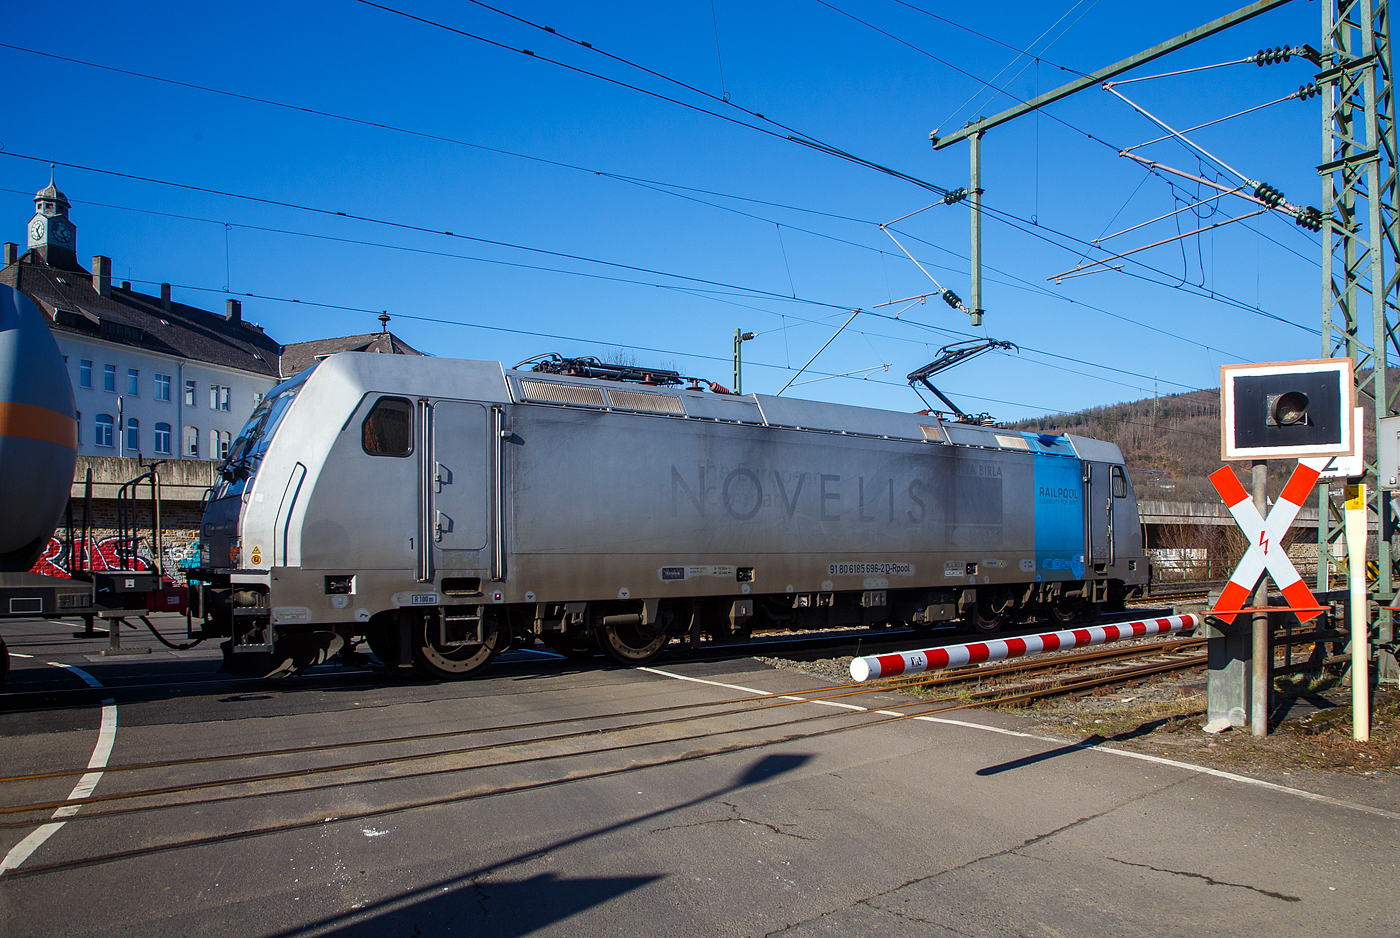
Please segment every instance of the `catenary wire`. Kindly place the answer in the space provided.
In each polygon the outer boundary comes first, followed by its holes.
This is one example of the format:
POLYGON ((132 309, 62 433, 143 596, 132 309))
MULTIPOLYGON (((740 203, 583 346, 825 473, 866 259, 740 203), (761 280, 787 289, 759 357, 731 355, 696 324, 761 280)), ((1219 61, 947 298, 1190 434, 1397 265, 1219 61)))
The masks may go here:
MULTIPOLYGON (((562 341, 620 348, 657 354, 730 364, 731 358, 692 351, 669 349, 576 336, 404 313, 394 313, 394 318, 562 341)), ((382 310, 250 292, 237 292, 233 295, 267 301, 378 315, 382 310)), ((1045 410, 1046 405, 987 397, 962 391, 953 391, 961 397, 988 403, 1033 410, 1045 410)), ((875 378, 860 378, 808 368, 811 373, 828 378, 842 378, 879 384, 893 388, 906 388, 907 384, 875 378)), ((789 366, 755 360, 745 360, 748 366, 788 372, 794 370, 789 366)), ((184 284, 173 284, 180 289, 227 295, 228 291, 218 288, 184 284)), ((1122 383, 1091 374, 1062 369, 1086 378, 1117 384, 1122 383)), ((901 341, 913 341, 905 337, 880 336, 901 341)), ((134 279, 133 282, 153 284, 157 281, 134 279)), ((1057 408, 1049 412, 1066 413, 1068 408, 1057 408)), ((919 326, 926 325, 910 320, 899 320, 919 326)), ((967 335, 949 330, 941 330, 953 335, 967 335)), ((1035 349, 1027 349, 1037 353, 1054 355, 1035 349)), ((885 316, 862 311, 880 318, 885 316)))
MULTIPOLYGON (((1220 291, 1186 288, 1195 284, 1179 283, 1168 283, 1131 273, 1125 269, 1118 272, 1225 304, 1295 328, 1314 335, 1320 335, 1320 331, 1251 305, 1220 291)), ((1082 246, 1093 247, 1092 243, 1043 224, 1035 223, 1016 215, 983 203, 982 210, 1002 223, 1062 249, 1074 251, 1073 249, 1058 243, 1041 233, 1042 231, 1051 233, 1082 246)), ((1166 272, 1130 257, 1123 260, 1154 273, 1170 277, 1166 272)))
MULTIPOLYGON (((860 157, 776 122, 757 112, 749 111, 706 92, 633 63, 628 64, 693 91, 707 98, 737 109, 746 114, 789 131, 785 134, 613 78, 541 55, 526 49, 521 49, 436 21, 369 0, 355 0, 365 5, 504 50, 523 55, 538 60, 704 114, 780 139, 803 145, 914 184, 939 194, 946 194, 948 190, 922 179, 860 157)), ((539 27, 557 35, 553 30, 539 27)))
MULTIPOLYGON (((815 0, 820 4, 829 8, 836 12, 848 17, 855 21, 900 43, 943 64, 948 65, 979 82, 988 88, 1006 95, 1019 103, 1026 103, 1024 100, 996 85, 992 83, 977 77, 956 66, 952 66, 948 63, 936 56, 903 39, 888 32, 873 24, 859 18, 835 6, 827 0, 815 0)), ((1274 318, 1281 322, 1289 324, 1299 328, 1306 328, 1290 321, 1264 312, 1257 307, 1252 307, 1240 301, 1236 301, 1224 294, 1220 294, 1216 291, 1205 291, 1194 294, 1209 299, 1219 299, 1229 305, 1233 305, 1243 310, 1257 313, 1265 316, 1268 318, 1274 318)), ((1095 135, 1075 126, 1045 110, 1046 116, 1062 124, 1075 132, 1083 134, 1090 139, 1103 145, 1115 150, 1115 152, 1121 152, 1123 148, 1119 148, 1095 135)), ((1219 123, 1223 121, 1242 116, 1284 100, 1288 100, 1297 96, 1296 92, 1295 94, 1287 96, 1276 101, 1271 102, 1230 115, 1210 123, 1219 123)), ((1250 59, 1239 60, 1238 62, 1221 63, 1224 65, 1240 64, 1240 62, 1254 61, 1250 59)), ((1281 247, 1286 247, 1271 237, 1267 239, 1273 243, 1277 244, 1281 247)), ((1030 55, 1030 53, 1026 53, 1019 50, 1015 50, 1024 55, 1030 55)), ((1246 226, 1257 233, 1257 229, 1251 226, 1246 226)), ((983 202, 983 209, 988 208, 983 202)), ((1178 139, 1176 142, 1184 146, 1178 139)), ((902 2, 902 0, 896 0, 896 2, 902 2)), ((1141 263, 1138 261, 1132 261, 1135 263, 1141 263)), ((1175 287, 1173 288, 1181 289, 1181 287, 1175 287)), ((1148 76, 1151 77, 1161 77, 1159 76, 1148 76)), ((1072 236, 1064 235, 1067 238, 1072 236)), ((1170 284, 1162 284, 1164 285, 1171 286, 1170 284)), ((910 8, 917 9, 915 6, 910 8)), ((903 5, 909 6, 908 3, 903 5)), ((1087 9, 1084 14, 1087 14, 1087 9)), ((1063 15, 1060 20, 1063 20, 1063 15)), ((964 103, 963 107, 967 106, 964 103)), ((1082 253, 1080 256, 1083 257, 1082 253)))
POLYGON ((1056 63, 1041 56, 1013 45, 960 23, 929 11, 904 0, 894 0, 895 3, 964 31, 1026 57, 1035 58, 1060 70, 1082 77, 1087 73, 1056 63))
MULTIPOLYGON (((476 149, 622 181, 676 197, 686 198, 669 190, 676 189, 765 205, 868 225, 877 224, 867 220, 780 203, 719 192, 622 174, 588 169, 577 165, 469 142, 425 132, 408 129, 378 122, 234 92, 96 63, 0 42, 0 47, 149 80, 266 105, 406 134, 476 149)), ((873 251, 880 249, 831 235, 803 228, 794 228, 808 234, 873 251)), ((1272 243, 1318 266, 1319 262, 1300 253, 1251 225, 1246 225, 1249 229, 1272 243)), ((1073 299, 1031 284, 1022 278, 1015 278, 1040 295, 1051 296, 1064 302, 1076 303, 1073 299)), ((760 218, 765 221, 775 221, 700 199, 691 200, 746 217, 760 218)), ((915 239, 965 260, 966 256, 923 240, 915 239)), ((1160 329, 1154 329, 1162 334, 1193 344, 1202 344, 1160 329)), ((1015 276, 988 265, 987 268, 1007 276, 1015 276)), ((1250 307, 1246 304, 1239 307, 1256 312, 1258 307, 1250 307)), ((1084 252, 1077 252, 1079 257, 1088 257, 1084 252)), ((1078 303, 1089 308, 1098 309, 1089 304, 1078 303)), ((1208 298, 1219 298, 1213 295, 1204 295, 1208 298)), ((943 270, 954 270, 943 266, 943 270)), ((548 27, 538 27, 549 31, 548 27)))
MULTIPOLYGON (((701 353, 611 341, 593 338, 537 331, 396 312, 393 318, 448 325, 584 344, 625 348, 634 351, 724 363, 731 362, 729 358, 701 353)), ((381 310, 249 292, 234 292, 239 296, 267 301, 370 314, 378 314, 381 310)), ((1025 351, 1148 380, 1147 376, 1030 347, 1022 346, 1025 351)), ((907 319, 897 320, 889 315, 862 311, 874 317, 941 332, 950 337, 969 338, 972 334, 930 325, 907 319)), ((1043 362, 1036 362, 1043 367, 1051 367, 1087 378, 1141 390, 1145 389, 1137 386, 1043 362)), ((754 359, 745 361, 746 365, 780 371, 791 371, 791 367, 754 359)), ((229 294, 224 289, 183 284, 174 284, 180 289, 217 294, 229 294)), ((928 344, 917 339, 874 333, 878 338, 920 345, 928 344)), ((991 402, 1034 409, 1036 405, 988 398, 975 398, 991 402)), ((809 369, 812 373, 827 378, 842 378, 851 376, 809 369)), ((1166 383, 1191 391, 1202 390, 1185 384, 1159 379, 1166 383)), ((868 380, 894 387, 904 387, 899 383, 866 378, 850 380, 868 380)), ((798 320, 803 325, 820 325, 820 320, 798 320)), ((157 282, 137 279, 133 282, 153 284, 157 282)))
MULTIPOLYGON (((446 231, 413 224, 238 193, 54 160, 0 150, 1 156, 43 163, 192 191, 324 216, 342 218, 402 230, 447 237, 586 263, 666 277, 704 285, 739 290, 752 295, 794 301, 792 297, 775 292, 612 261, 446 231)), ((834 308, 850 308, 850 304, 834 304, 796 297, 798 303, 834 308)))
POLYGON ((459 146, 643 186, 672 195, 668 190, 676 189, 862 224, 877 224, 864 219, 771 201, 602 170, 598 170, 566 162, 491 146, 372 120, 178 80, 1 42, 0 47, 16 51, 146 80, 263 105, 459 146))
MULTIPOLYGON (((1044 49, 1048 49, 1056 43, 1096 7, 1100 0, 1094 0, 1076 19, 1045 44, 1044 49)), ((1072 6, 1031 42, 1032 46, 1044 39, 1077 8, 1083 4, 1086 0, 1077 0, 1072 6)), ((1008 85, 1017 80, 1032 64, 1040 61, 1039 56, 1026 56, 1027 62, 1005 83, 1008 85)), ((984 92, 976 92, 939 125, 949 122, 984 92)), ((993 78, 994 82, 1017 62, 1014 58, 1000 69, 993 78)), ((995 100, 995 95, 988 98, 988 103, 995 100)))
MULTIPOLYGON (((621 283, 668 288, 668 285, 611 276, 600 274, 525 264, 517 262, 425 249, 343 237, 264 226, 225 222, 217 220, 147 209, 143 209, 112 205, 106 203, 80 202, 80 204, 91 204, 109 208, 155 215, 163 217, 172 217, 220 225, 231 225, 249 230, 280 234, 343 243, 436 256, 517 268, 545 271, 621 283)), ((1065 358, 1092 367, 1100 367, 1104 369, 1126 374, 1131 373, 1090 362, 1065 358)), ((973 334, 954 330, 942 329, 947 335, 963 338, 969 337, 973 334)), ((881 314, 871 314, 883 318, 907 324, 913 323, 917 325, 917 321, 900 319, 881 314)), ((924 344, 919 340, 896 336, 880 336, 889 339, 924 344)), ((1026 350, 1046 355, 1055 355, 1055 353, 1023 346, 1026 350)), ((695 291, 685 290, 689 293, 693 292, 697 295, 711 297, 711 294, 705 291, 695 291)), ((1039 288, 1047 295, 1060 298, 1058 294, 1039 288)), ((816 321, 798 319, 801 324, 815 324, 816 321)), ((1 190, 23 195, 27 194, 20 190, 1 190)), ((1116 316, 1128 322, 1134 322, 1126 317, 1116 316)), ((772 310, 758 310, 772 315, 772 310)), ((1135 375, 1146 380, 1147 375, 1135 375)), ((288 302, 302 302, 294 300, 282 300, 288 302)), ((152 283, 155 281, 137 281, 145 283, 152 283)), ((789 299, 780 295, 777 299, 789 299)), ((1190 387, 1186 385, 1177 384, 1181 387, 1190 387)), ((856 246, 862 246, 853 242, 849 242, 856 246)), ((213 289, 211 288, 191 288, 195 289, 213 289)), ((225 290, 216 292, 229 292, 225 290)), ((637 350, 649 350, 639 348, 637 350)), ((253 294, 243 294, 249 296, 253 294)))

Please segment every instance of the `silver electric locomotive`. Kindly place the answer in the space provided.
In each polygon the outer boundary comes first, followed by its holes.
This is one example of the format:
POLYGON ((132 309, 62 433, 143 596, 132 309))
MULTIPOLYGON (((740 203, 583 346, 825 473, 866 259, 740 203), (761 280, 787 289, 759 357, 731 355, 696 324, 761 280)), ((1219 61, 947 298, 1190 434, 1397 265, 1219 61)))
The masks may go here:
POLYGON ((206 506, 201 533, 201 568, 192 577, 206 634, 226 636, 226 663, 232 669, 284 675, 337 652, 354 660, 361 641, 387 666, 409 665, 446 678, 472 675, 512 642, 536 639, 569 655, 600 648, 623 663, 651 661, 672 639, 724 641, 755 628, 962 622, 986 632, 1032 612, 1067 622, 1085 612, 1118 607, 1148 581, 1137 507, 1118 447, 1101 441, 944 422, 940 418, 761 395, 733 395, 689 388, 518 369, 477 361, 341 352, 273 390, 253 414, 222 468, 224 481, 206 506))

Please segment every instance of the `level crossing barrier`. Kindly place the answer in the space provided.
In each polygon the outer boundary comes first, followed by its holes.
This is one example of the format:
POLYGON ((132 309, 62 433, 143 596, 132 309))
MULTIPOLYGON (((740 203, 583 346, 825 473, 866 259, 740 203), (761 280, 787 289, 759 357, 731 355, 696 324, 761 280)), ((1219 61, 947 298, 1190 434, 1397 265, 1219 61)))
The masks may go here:
POLYGON ((1201 615, 1183 614, 982 642, 975 642, 920 650, 854 658, 850 666, 851 678, 857 682, 1037 654, 1045 652, 1095 645, 1121 640, 1194 629, 1204 621, 1201 615))

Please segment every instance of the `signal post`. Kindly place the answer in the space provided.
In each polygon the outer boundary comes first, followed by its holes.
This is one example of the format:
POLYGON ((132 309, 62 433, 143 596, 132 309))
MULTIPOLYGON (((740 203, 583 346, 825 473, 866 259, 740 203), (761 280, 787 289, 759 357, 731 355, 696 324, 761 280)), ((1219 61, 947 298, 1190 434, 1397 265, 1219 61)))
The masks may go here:
MULTIPOLYGON (((1250 545, 1209 614, 1208 731, 1249 723, 1255 736, 1267 736, 1273 661, 1270 612, 1261 576, 1267 571, 1300 622, 1310 621, 1325 611, 1296 571, 1282 544, 1295 516, 1323 474, 1357 476, 1364 473, 1351 358, 1222 366, 1222 460, 1252 462, 1252 500, 1228 464, 1210 477, 1250 545), (1299 463, 1272 509, 1266 506, 1267 458, 1297 458, 1299 463), (1244 613, 1249 612, 1250 629, 1244 628, 1244 613)), ((1354 736, 1366 740, 1368 731, 1369 610, 1365 590, 1366 524, 1363 493, 1358 512, 1348 512, 1352 576, 1351 629, 1353 662, 1354 736)))

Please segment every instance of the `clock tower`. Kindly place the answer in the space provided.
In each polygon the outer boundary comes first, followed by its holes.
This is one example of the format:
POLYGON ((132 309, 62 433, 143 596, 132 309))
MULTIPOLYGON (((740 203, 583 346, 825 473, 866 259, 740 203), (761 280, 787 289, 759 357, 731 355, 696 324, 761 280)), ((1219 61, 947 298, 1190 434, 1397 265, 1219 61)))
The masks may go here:
POLYGON ((51 173, 51 180, 48 186, 35 194, 36 213, 29 222, 27 234, 27 247, 36 252, 45 263, 52 267, 74 270, 81 270, 76 254, 76 227, 67 217, 70 204, 65 195, 57 189, 51 173))

